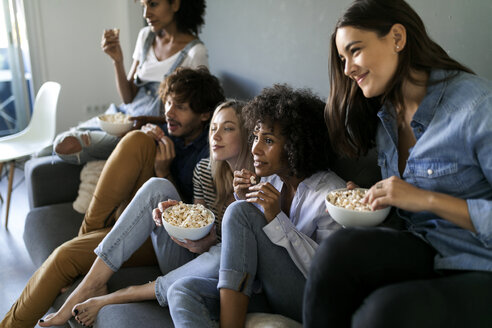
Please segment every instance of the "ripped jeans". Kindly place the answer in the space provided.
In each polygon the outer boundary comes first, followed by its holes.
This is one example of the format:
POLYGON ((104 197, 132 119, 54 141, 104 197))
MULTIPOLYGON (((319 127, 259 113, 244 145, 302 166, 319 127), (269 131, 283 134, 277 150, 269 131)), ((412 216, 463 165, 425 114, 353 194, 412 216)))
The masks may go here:
MULTIPOLYGON (((100 129, 97 117, 92 118, 79 124, 79 125, 57 135, 53 144, 53 153, 55 153, 63 160, 72 164, 84 164, 90 161, 101 160, 107 160, 121 138, 111 135, 100 129), (73 137, 77 139, 81 146, 81 151, 69 154, 62 154, 56 151, 57 146, 64 141, 68 137, 73 137)), ((119 113, 120 109, 112 103, 105 112, 107 114, 119 113)))
POLYGON ((53 145, 53 150, 60 158, 69 163, 74 164, 84 164, 90 161, 101 160, 107 160, 121 138, 119 137, 113 136, 101 130, 89 130, 78 128, 73 128, 68 131, 59 134, 56 138, 53 145), (55 151, 57 146, 64 141, 66 137, 75 137, 79 142, 82 147, 81 151, 70 154, 62 154, 55 151), (84 134, 87 138, 83 138, 84 134))

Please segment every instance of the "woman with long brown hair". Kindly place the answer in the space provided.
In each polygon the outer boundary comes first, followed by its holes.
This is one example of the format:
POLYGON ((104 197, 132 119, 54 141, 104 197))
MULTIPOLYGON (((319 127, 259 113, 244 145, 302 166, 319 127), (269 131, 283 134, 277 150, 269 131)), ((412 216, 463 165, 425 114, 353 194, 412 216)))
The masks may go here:
POLYGON ((303 320, 305 327, 492 327, 492 317, 488 313, 492 299, 492 218, 492 87, 490 81, 477 77, 468 69, 454 60, 428 36, 422 20, 404 0, 359 0, 354 2, 338 22, 331 40, 331 92, 324 112, 333 147, 341 155, 357 157, 376 144, 378 151, 378 161, 383 178, 368 191, 365 200, 374 209, 392 206, 397 208, 397 214, 406 222, 406 230, 400 231, 384 228, 348 228, 335 232, 321 244, 313 262, 305 291, 303 320))

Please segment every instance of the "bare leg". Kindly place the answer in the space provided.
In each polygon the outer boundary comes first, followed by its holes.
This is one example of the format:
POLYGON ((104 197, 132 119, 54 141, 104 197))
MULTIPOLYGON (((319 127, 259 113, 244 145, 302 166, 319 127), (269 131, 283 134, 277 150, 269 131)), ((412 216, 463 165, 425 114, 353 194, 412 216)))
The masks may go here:
POLYGON ((65 324, 72 316, 77 314, 72 311, 75 305, 92 297, 107 294, 107 289, 106 284, 107 282, 114 272, 99 258, 97 258, 88 273, 77 287, 67 299, 60 309, 56 313, 50 314, 43 320, 40 320, 38 324, 42 327, 47 327, 61 325, 65 324))
POLYGON ((249 297, 242 293, 229 289, 222 288, 220 291, 220 327, 225 328, 231 328, 244 327, 246 318, 247 309, 249 301, 249 297))
POLYGON ((91 326, 95 322, 98 312, 103 306, 111 304, 118 304, 156 299, 155 290, 155 281, 143 285, 135 286, 131 286, 106 295, 91 298, 84 302, 76 305, 73 309, 74 312, 78 312, 75 318, 80 323, 86 326, 91 326))

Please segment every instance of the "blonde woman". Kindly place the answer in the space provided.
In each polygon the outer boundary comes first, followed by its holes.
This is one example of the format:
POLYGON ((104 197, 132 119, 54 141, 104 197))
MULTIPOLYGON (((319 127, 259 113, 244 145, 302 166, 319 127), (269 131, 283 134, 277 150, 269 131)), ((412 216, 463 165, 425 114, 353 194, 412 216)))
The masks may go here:
MULTIPOLYGON (((94 324, 98 312, 104 305, 156 299, 161 306, 167 306, 167 289, 175 280, 191 274, 198 274, 202 276, 217 275, 220 257, 220 245, 216 230, 212 229, 209 235, 198 241, 185 240, 181 242, 169 236, 162 226, 161 215, 166 208, 177 203, 180 198, 174 187, 168 180, 153 178, 143 185, 111 231, 95 250, 98 256, 89 272, 81 283, 69 297, 57 313, 49 315, 38 323, 43 327, 63 324, 73 315, 82 324, 88 326, 94 324), (164 275, 145 285, 133 286, 108 294, 106 288, 107 281, 150 235, 152 240, 160 268, 164 275)), ((241 113, 243 104, 236 101, 228 101, 218 106, 211 120, 209 138, 211 158, 203 160, 197 164, 194 174, 194 204, 201 203, 213 211, 217 217, 216 228, 220 227, 221 218, 226 206, 234 200, 232 183, 234 170, 253 167, 248 145, 248 132, 245 130, 241 113)))

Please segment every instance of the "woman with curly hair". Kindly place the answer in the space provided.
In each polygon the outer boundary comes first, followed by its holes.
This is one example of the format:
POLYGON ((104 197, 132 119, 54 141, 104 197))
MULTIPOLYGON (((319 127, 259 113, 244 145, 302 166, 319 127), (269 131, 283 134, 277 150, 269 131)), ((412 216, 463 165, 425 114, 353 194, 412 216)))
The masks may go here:
POLYGON ((168 296, 171 315, 176 327, 213 327, 218 325, 220 310, 220 327, 244 327, 249 300, 260 284, 270 307, 259 308, 261 312, 272 312, 301 321, 303 290, 311 260, 320 241, 340 227, 325 211, 324 198, 329 191, 346 186, 344 181, 327 168, 330 160, 329 141, 323 118, 324 102, 307 90, 295 90, 285 85, 276 85, 271 88, 264 89, 261 94, 248 103, 245 109, 247 127, 253 131, 251 152, 254 158, 255 173, 244 169, 234 173, 233 185, 237 201, 229 206, 224 215, 222 225, 222 248, 218 278, 189 277, 177 281, 169 289, 168 296), (204 318, 204 313, 208 313, 208 318, 204 318), (262 179, 256 184, 257 177, 262 179))
MULTIPOLYGON (((133 55, 133 62, 128 74, 125 74, 124 59, 120 43, 118 29, 105 30, 102 37, 101 45, 102 49, 111 59, 114 66, 117 88, 123 103, 117 107, 113 104, 106 110, 108 114, 120 112, 130 115, 136 122, 137 128, 148 122, 159 123, 164 122, 161 99, 158 94, 159 85, 163 80, 179 67, 196 68, 200 66, 208 66, 208 55, 206 47, 198 38, 200 29, 203 24, 206 5, 205 0, 140 0, 143 10, 143 15, 148 25, 140 30, 133 55)), ((61 133, 54 142, 54 151, 62 159, 73 164, 83 164, 90 161, 107 159, 120 140, 122 136, 113 136, 101 131, 97 122, 95 117, 66 132, 61 133)))

